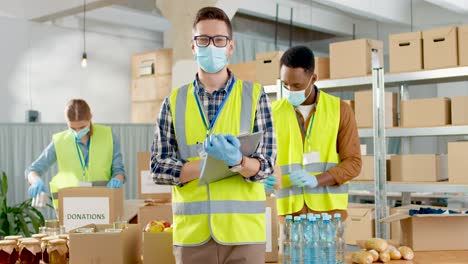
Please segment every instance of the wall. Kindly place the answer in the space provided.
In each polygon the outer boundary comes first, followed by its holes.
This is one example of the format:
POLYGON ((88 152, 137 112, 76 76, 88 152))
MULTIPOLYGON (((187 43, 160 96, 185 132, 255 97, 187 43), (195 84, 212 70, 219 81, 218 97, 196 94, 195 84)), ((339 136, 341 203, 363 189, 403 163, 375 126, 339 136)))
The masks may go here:
POLYGON ((94 121, 99 122, 126 123, 130 121, 130 62, 132 54, 162 48, 162 33, 148 32, 144 34, 137 30, 90 22, 89 30, 86 35, 87 39, 88 67, 82 70, 80 63, 83 46, 82 32, 79 28, 79 18, 71 18, 63 22, 61 26, 49 24, 39 24, 16 18, 0 17, 0 34, 4 37, 0 43, 0 56, 2 60, 0 68, 0 122, 25 122, 25 111, 32 108, 41 112, 41 122, 64 122, 63 111, 67 99, 78 97, 86 99, 90 104, 94 114, 94 121))

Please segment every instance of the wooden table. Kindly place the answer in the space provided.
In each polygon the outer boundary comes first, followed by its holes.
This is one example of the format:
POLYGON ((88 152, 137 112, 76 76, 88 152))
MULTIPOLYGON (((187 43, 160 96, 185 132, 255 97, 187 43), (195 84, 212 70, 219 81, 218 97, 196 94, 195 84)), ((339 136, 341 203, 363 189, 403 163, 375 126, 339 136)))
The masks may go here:
MULTIPOLYGON (((415 252, 415 257, 412 261, 400 260, 393 260, 388 264, 468 264, 468 251, 434 251, 432 252, 415 252)), ((346 264, 351 264, 351 253, 347 253, 346 264)), ((281 264, 279 261, 277 264, 281 264)))

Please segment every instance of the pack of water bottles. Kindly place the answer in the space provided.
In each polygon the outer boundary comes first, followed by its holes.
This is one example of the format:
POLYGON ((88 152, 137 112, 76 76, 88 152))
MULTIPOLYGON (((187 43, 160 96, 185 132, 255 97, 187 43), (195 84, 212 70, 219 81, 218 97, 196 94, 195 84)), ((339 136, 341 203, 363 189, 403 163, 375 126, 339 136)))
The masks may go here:
POLYGON ((325 213, 321 214, 310 214, 293 217, 287 214, 283 229, 283 238, 282 242, 283 248, 283 253, 282 264, 345 264, 345 255, 344 224, 341 220, 341 214, 335 214, 332 219, 331 215, 325 213))

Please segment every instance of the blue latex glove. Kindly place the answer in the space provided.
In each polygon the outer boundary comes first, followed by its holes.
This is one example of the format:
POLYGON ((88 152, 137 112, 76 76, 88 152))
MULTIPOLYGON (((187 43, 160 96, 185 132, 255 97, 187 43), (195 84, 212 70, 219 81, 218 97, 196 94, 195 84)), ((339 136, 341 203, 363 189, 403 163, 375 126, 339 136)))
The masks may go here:
POLYGON ((307 171, 303 170, 298 170, 290 173, 290 180, 292 184, 297 186, 300 187, 309 187, 314 188, 318 186, 318 184, 317 180, 315 176, 308 173, 307 171))
POLYGON ((224 161, 228 166, 233 166, 240 163, 242 159, 242 154, 240 151, 240 143, 238 139, 231 135, 213 134, 207 138, 204 143, 204 149, 206 153, 216 159, 224 161))
POLYGON ((47 192, 45 188, 44 182, 41 178, 37 177, 31 185, 28 190, 28 194, 30 198, 34 198, 39 194, 42 192, 47 192))
POLYGON ((107 187, 108 188, 112 189, 117 188, 121 188, 123 184, 121 180, 114 178, 113 178, 108 182, 107 187))
POLYGON ((269 176, 264 183, 265 190, 266 189, 273 189, 273 188, 276 183, 276 179, 274 175, 270 176, 269 176))

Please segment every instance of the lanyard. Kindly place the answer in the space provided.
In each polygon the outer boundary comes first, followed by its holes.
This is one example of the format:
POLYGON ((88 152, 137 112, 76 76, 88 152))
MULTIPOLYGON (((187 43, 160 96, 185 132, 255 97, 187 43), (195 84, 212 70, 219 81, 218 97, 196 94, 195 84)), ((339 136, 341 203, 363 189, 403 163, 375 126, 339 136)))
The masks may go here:
POLYGON ((227 90, 227 93, 224 98, 210 123, 208 125, 207 117, 204 112, 204 111, 197 93, 198 87, 198 82, 195 80, 193 84, 194 86, 194 95, 196 100, 200 115, 201 115, 202 119, 207 130, 207 135, 209 135, 215 124, 221 112, 221 111, 225 105, 227 100, 228 99, 233 87, 234 83, 235 83, 235 79, 233 78, 227 90))
POLYGON ((88 168, 89 158, 89 153, 90 147, 91 137, 88 138, 87 147, 88 153, 85 158, 84 156, 80 149, 78 145, 78 141, 76 140, 75 139, 75 144, 81 167, 82 167, 83 173, 83 181, 86 181, 86 173, 88 168))

